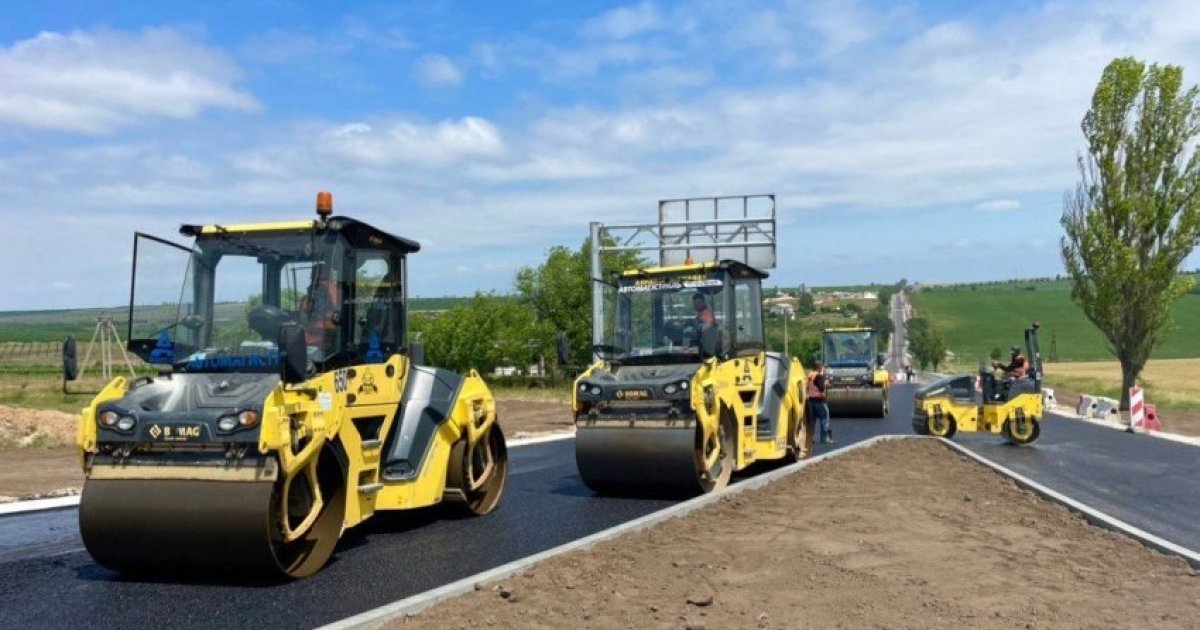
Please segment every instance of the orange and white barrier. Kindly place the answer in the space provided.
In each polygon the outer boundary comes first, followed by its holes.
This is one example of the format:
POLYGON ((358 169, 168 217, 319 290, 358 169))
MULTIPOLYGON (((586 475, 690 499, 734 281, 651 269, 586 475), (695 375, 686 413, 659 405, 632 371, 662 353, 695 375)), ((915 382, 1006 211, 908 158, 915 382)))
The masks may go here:
POLYGON ((1145 404, 1143 388, 1134 386, 1130 390, 1130 427, 1135 431, 1162 431, 1163 427, 1158 418, 1156 406, 1145 404))

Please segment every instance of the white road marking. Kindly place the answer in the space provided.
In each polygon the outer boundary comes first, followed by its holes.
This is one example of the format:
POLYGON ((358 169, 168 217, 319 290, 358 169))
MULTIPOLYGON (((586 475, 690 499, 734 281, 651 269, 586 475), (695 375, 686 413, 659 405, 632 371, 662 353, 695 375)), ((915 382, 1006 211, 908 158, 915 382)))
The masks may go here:
MULTIPOLYGON (((79 494, 72 496, 20 501, 0 504, 0 516, 6 515, 64 508, 77 507, 80 500, 79 494)), ((513 448, 574 438, 574 431, 564 431, 507 440, 507 445, 513 448)))

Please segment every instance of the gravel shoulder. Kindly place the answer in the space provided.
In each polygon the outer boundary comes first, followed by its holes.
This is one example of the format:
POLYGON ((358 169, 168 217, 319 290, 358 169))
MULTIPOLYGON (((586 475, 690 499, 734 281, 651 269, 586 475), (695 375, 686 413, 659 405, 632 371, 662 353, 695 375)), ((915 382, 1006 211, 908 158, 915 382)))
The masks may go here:
MULTIPOLYGON (((39 410, 0 405, 0 503, 14 500, 67 493, 78 490, 84 484, 77 453, 73 446, 77 416, 59 411, 39 410)), ((497 414, 508 439, 570 430, 574 427, 569 407, 561 403, 544 401, 499 400, 497 414)))
POLYGON ((1193 628, 1200 611, 1200 577, 1179 558, 1164 556, 1128 538, 1096 527, 932 441, 889 441, 823 462, 764 488, 736 495, 676 520, 541 563, 527 573, 448 601, 420 614, 393 622, 390 628, 792 628, 796 627, 979 628, 1193 628))

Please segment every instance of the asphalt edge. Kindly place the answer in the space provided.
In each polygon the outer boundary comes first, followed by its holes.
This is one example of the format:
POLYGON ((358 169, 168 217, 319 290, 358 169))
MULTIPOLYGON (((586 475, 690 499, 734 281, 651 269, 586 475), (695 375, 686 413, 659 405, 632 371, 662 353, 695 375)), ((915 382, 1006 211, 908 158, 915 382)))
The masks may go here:
POLYGON ((1047 487, 998 463, 992 461, 949 439, 937 438, 953 450, 1011 479, 1020 486, 1039 495, 1044 499, 1063 506, 1083 516, 1090 524, 1131 537, 1146 546, 1163 554, 1179 556, 1189 563, 1193 568, 1200 569, 1200 553, 1164 539, 1132 525, 1047 487))
MULTIPOLYGON (((1049 412, 1068 421, 1080 421, 1118 431, 1130 433, 1128 425, 1122 423, 1112 422, 1075 413, 1073 409, 1059 405, 1049 412)), ((1163 431, 1147 431, 1135 431, 1135 435, 1152 437, 1192 446, 1200 446, 1200 437, 1191 436, 1163 431)))
POLYGON ((700 496, 590 535, 459 580, 320 627, 318 630, 373 630, 394 619, 413 614, 446 600, 475 590, 476 586, 494 583, 525 571, 537 563, 565 553, 589 548, 598 543, 650 527, 665 521, 684 516, 696 510, 742 492, 759 488, 825 460, 886 441, 930 438, 913 435, 881 435, 741 481, 720 491, 700 496))
MULTIPOLYGON (((0 516, 5 516, 33 512, 69 508, 78 506, 81 497, 77 494, 68 496, 18 501, 0 504, 0 516)), ((574 431, 567 431, 543 433, 527 437, 518 438, 506 441, 508 447, 518 447, 568 439, 574 437, 574 431)))

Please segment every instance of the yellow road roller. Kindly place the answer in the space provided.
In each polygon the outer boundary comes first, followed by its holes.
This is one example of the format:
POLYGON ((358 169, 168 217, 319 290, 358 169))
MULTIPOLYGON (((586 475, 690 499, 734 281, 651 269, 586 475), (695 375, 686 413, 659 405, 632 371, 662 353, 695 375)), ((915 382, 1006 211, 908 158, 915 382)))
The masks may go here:
POLYGON ((573 406, 576 428, 576 461, 584 483, 599 494, 695 494, 717 490, 728 484, 731 474, 758 461, 799 457, 804 441, 804 370, 797 361, 765 349, 761 289, 764 272, 735 260, 629 270, 603 284, 603 309, 595 313, 604 335, 594 347, 599 357, 574 383, 573 406))
POLYGON ((913 430, 919 434, 950 438, 958 432, 987 432, 1004 436, 1008 442, 1018 445, 1030 444, 1039 437, 1041 420, 1044 416, 1042 389, 1043 372, 1038 337, 1039 326, 1035 323, 1024 333, 1028 368, 1025 374, 1014 379, 1010 376, 998 378, 990 367, 982 364, 978 375, 966 374, 948 376, 918 389, 914 399, 913 430))
POLYGON ((238 225, 184 225, 180 233, 195 240, 190 247, 140 233, 135 236, 128 345, 145 363, 160 370, 138 378, 115 377, 83 411, 76 433, 85 479, 79 510, 80 531, 87 550, 100 565, 127 573, 210 574, 228 579, 305 577, 319 570, 331 556, 342 533, 380 511, 409 510, 452 500, 470 514, 484 515, 498 506, 507 477, 507 454, 492 395, 477 372, 462 375, 422 364, 420 346, 407 341, 407 258, 420 245, 351 218, 332 215, 332 196, 320 193, 316 220, 238 225))
POLYGON ((822 357, 829 379, 826 395, 830 415, 835 418, 852 417, 865 417, 886 418, 888 414, 888 402, 890 375, 883 369, 884 357, 878 351, 878 335, 872 328, 833 328, 824 330, 822 337, 822 357))

